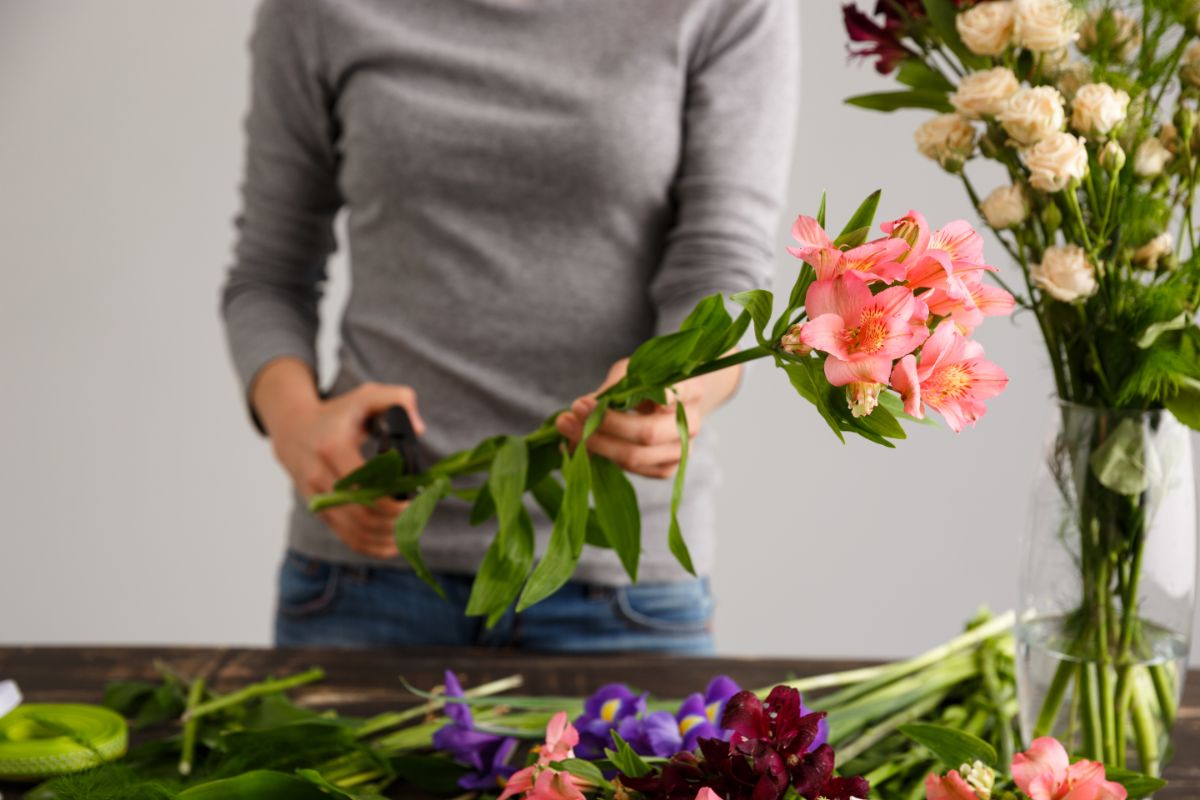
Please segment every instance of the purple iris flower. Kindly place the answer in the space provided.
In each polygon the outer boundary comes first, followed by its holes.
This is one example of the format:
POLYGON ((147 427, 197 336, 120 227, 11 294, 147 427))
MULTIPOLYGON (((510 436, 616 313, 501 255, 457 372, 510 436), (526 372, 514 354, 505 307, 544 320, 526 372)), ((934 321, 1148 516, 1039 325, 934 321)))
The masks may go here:
POLYGON ((697 747, 700 739, 713 739, 728 740, 729 732, 723 729, 720 723, 727 701, 739 691, 740 687, 728 677, 719 676, 709 683, 704 695, 694 693, 685 699, 675 714, 665 711, 658 711, 638 717, 628 717, 621 720, 617 727, 618 734, 629 743, 632 749, 639 754, 668 758, 680 752, 693 752, 697 747))
POLYGON ((636 695, 622 684, 613 683, 602 687, 586 699, 583 713, 573 722, 580 735, 579 744, 574 748, 577 758, 592 760, 602 758, 605 749, 613 746, 611 731, 615 729, 620 733, 619 727, 623 721, 635 718, 646 710, 646 694, 636 695))
MULTIPOLYGON (((446 714, 450 721, 434 733, 432 744, 437 750, 446 752, 456 761, 470 767, 472 771, 461 777, 458 782, 460 787, 470 790, 489 790, 502 786, 504 781, 517 770, 507 764, 517 744, 516 739, 490 734, 476 730, 469 706, 465 703, 446 702, 445 708, 446 714)), ((464 697, 462 688, 454 674, 447 669, 445 673, 445 697, 464 697)))

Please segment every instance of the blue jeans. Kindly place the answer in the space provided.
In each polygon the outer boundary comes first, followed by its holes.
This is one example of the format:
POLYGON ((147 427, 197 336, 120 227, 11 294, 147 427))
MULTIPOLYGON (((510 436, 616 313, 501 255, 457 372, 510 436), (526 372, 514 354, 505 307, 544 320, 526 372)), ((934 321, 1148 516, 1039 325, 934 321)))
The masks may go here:
POLYGON ((701 655, 713 653, 711 626, 713 602, 707 579, 670 583, 607 587, 571 582, 550 597, 518 615, 511 610, 489 631, 481 618, 464 616, 473 576, 438 574, 448 599, 444 601, 410 571, 329 563, 289 551, 281 567, 274 642, 281 646, 322 645, 352 647, 403 646, 459 646, 514 647, 539 651, 580 652, 649 651, 701 655))

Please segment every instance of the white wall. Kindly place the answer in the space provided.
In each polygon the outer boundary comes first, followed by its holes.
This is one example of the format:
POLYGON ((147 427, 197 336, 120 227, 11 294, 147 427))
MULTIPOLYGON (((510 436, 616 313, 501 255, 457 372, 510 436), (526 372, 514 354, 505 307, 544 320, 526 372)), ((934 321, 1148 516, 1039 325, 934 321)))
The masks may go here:
MULTIPOLYGON (((224 350, 217 318, 217 289, 229 257, 246 93, 246 42, 254 5, 247 0, 208 2, 6 0, 0 7, 0 477, 0 642, 268 643, 274 574, 282 546, 287 487, 268 450, 247 428, 224 350)), ((1015 602, 1016 538, 1027 521, 1028 475, 1040 446, 1050 384, 1031 321, 990 323, 981 335, 991 356, 1010 371, 1013 383, 978 429, 956 436, 944 429, 918 429, 912 442, 891 453, 859 441, 842 447, 771 368, 752 370, 737 402, 716 417, 727 476, 720 500, 718 644, 727 653, 890 656, 909 653, 948 637, 983 603, 1002 610, 1015 602)), ((804 0, 804 109, 789 208, 812 213, 822 187, 831 188, 831 219, 843 218, 873 188, 885 188, 883 213, 894 217, 915 206, 939 223, 965 214, 961 188, 914 154, 910 134, 920 115, 879 116, 841 106, 845 95, 886 87, 867 65, 847 65, 837 2, 804 0)), ((344 263, 338 259, 326 318, 334 317, 344 295, 344 263)), ((790 285, 796 263, 781 256, 777 284, 790 285)))

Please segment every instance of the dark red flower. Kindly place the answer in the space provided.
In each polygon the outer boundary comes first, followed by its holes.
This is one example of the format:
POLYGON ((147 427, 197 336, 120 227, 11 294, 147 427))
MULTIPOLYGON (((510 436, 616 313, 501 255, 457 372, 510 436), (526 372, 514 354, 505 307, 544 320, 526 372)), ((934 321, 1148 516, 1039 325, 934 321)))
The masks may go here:
POLYGON ((764 703, 752 692, 740 692, 729 699, 720 725, 731 732, 730 742, 702 738, 698 743, 700 758, 691 753, 678 754, 659 770, 641 778, 620 777, 622 784, 655 800, 692 800, 700 788, 706 787, 731 800, 781 800, 792 786, 806 800, 825 797, 829 800, 847 800, 868 795, 869 787, 863 778, 834 778, 834 750, 824 742, 824 712, 806 713, 797 690, 781 686, 773 689, 764 703))
POLYGON ((912 54, 901 42, 904 29, 903 21, 895 14, 886 16, 883 26, 852 4, 846 4, 843 8, 844 25, 851 40, 848 50, 853 58, 875 58, 875 69, 881 74, 888 74, 895 70, 900 62, 912 54))

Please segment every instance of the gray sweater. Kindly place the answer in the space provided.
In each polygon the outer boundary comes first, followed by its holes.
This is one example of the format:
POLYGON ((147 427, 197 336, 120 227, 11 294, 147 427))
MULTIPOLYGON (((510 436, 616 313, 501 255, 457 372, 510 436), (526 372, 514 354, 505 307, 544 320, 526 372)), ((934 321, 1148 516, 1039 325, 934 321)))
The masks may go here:
MULTIPOLYGON (((233 360, 245 388, 271 359, 293 355, 316 367, 317 310, 337 212, 347 209, 352 288, 343 316, 336 394, 367 380, 414 386, 428 430, 421 444, 426 464, 496 433, 524 433, 603 379, 609 367, 652 334, 674 330, 699 298, 766 285, 773 258, 773 236, 790 159, 797 86, 797 0, 264 0, 251 43, 252 95, 246 126, 248 144, 234 264, 223 289, 222 307, 233 360)), ((479 564, 494 529, 469 526, 467 504, 449 499, 437 511, 422 540, 427 562, 436 571, 470 573, 479 564)), ((709 571, 714 547, 712 495, 718 476, 710 430, 697 437, 681 521, 698 570, 709 571)), ((670 482, 635 478, 643 513, 642 581, 672 581, 686 577, 666 548, 670 482)), ((289 545, 308 555, 348 564, 370 561, 346 548, 297 498, 290 522, 289 545)), ((614 553, 588 549, 576 577, 616 585, 626 580, 614 553)), ((550 525, 538 517, 539 548, 544 548, 550 525)))

